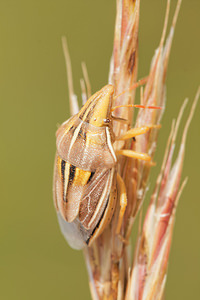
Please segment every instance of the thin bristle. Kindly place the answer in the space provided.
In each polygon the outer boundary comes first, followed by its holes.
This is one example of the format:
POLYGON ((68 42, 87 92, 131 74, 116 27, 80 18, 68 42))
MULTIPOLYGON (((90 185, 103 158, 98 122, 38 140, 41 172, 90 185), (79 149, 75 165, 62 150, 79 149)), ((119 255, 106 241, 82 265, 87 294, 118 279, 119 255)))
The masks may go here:
POLYGON ((68 48, 66 36, 62 36, 62 41, 63 51, 65 59, 66 69, 67 73, 67 77, 69 92, 70 113, 72 115, 76 114, 79 110, 78 103, 74 93, 73 82, 72 74, 71 61, 68 48))
POLYGON ((87 69, 86 64, 87 63, 83 62, 81 64, 84 78, 87 89, 87 97, 88 99, 91 95, 91 86, 89 78, 87 69))
POLYGON ((86 89, 85 82, 83 78, 81 78, 80 81, 81 90, 82 98, 82 104, 84 105, 86 103, 87 99, 87 94, 86 89))
POLYGON ((182 105, 177 119, 174 133, 172 142, 174 143, 175 142, 179 127, 184 111, 188 102, 188 98, 186 98, 183 103, 183 105, 182 105))
POLYGON ((190 113, 188 117, 188 119, 185 126, 182 139, 182 144, 185 144, 188 130, 192 119, 195 111, 195 109, 197 105, 200 95, 200 87, 199 87, 196 94, 192 107, 190 111, 190 113))
POLYGON ((173 119, 170 132, 167 143, 165 150, 164 156, 160 172, 156 182, 156 187, 154 192, 155 196, 154 198, 153 196, 153 200, 156 201, 156 197, 160 187, 161 181, 163 177, 163 175, 165 168, 168 157, 169 152, 170 150, 170 146, 172 142, 172 138, 174 134, 175 123, 175 119, 174 121, 173 119))
POLYGON ((144 90, 143 86, 141 86, 140 91, 140 104, 143 105, 144 105, 144 90))
POLYGON ((162 48, 163 46, 166 35, 167 27, 169 18, 170 4, 171 1, 169 0, 167 1, 167 5, 166 10, 164 23, 163 30, 160 43, 160 47, 158 48, 162 48))
POLYGON ((177 207, 180 198, 185 187, 188 181, 188 177, 186 177, 182 183, 179 189, 179 191, 176 198, 175 204, 177 207))
POLYGON ((176 8, 173 19, 172 23, 172 27, 175 28, 179 13, 181 6, 182 0, 178 0, 176 8))

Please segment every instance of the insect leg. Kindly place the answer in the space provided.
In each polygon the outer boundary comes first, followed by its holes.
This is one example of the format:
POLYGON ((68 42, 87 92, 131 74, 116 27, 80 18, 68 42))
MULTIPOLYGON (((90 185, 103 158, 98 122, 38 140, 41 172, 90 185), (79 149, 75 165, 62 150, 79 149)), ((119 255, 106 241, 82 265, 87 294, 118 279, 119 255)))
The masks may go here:
POLYGON ((145 153, 141 153, 131 150, 121 149, 123 150, 118 150, 115 152, 117 156, 118 155, 122 155, 133 158, 137 159, 141 159, 141 160, 149 162, 151 161, 151 157, 147 154, 145 153))
POLYGON ((117 187, 120 203, 120 208, 118 221, 117 226, 116 233, 119 235, 122 224, 124 214, 126 209, 127 203, 127 197, 125 184, 121 176, 117 172, 117 187))
POLYGON ((160 125, 147 125, 149 126, 144 126, 137 128, 133 128, 129 130, 117 138, 115 139, 118 140, 124 140, 129 139, 134 137, 145 133, 149 131, 150 129, 155 128, 159 128, 162 126, 160 125))

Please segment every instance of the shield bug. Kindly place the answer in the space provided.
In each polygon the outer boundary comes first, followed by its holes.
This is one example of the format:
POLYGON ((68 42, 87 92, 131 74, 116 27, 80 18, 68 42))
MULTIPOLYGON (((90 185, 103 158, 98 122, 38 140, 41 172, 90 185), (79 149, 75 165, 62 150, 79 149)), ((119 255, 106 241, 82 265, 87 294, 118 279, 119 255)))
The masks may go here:
MULTIPOLYGON (((54 172, 54 201, 62 233, 72 248, 80 249, 87 245, 90 246, 97 236, 98 237, 110 222, 114 211, 116 200, 118 197, 121 209, 119 215, 117 230, 119 233, 127 202, 124 183, 117 171, 117 155, 123 155, 147 161, 151 161, 151 157, 144 153, 137 153, 131 150, 122 149, 114 153, 113 145, 116 140, 125 140, 146 132, 152 127, 150 126, 145 126, 141 128, 135 128, 131 129, 119 137, 115 137, 113 130, 113 120, 112 111, 117 107, 113 107, 114 93, 114 89, 113 85, 107 85, 89 98, 79 112, 61 125, 56 134, 57 153, 56 154, 54 172), (116 187, 118 187, 118 196, 117 194, 116 187)), ((145 107, 138 105, 130 105, 128 106, 145 107)), ((160 108, 158 107, 147 107, 150 108, 160 108)))

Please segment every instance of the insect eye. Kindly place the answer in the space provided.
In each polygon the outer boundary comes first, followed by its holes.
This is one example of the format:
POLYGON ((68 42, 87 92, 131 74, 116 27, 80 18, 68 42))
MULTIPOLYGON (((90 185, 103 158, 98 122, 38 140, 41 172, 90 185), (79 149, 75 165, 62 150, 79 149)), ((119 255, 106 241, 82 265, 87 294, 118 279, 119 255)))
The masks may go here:
POLYGON ((106 118, 108 119, 105 119, 103 120, 105 124, 109 124, 110 123, 110 119, 106 118))

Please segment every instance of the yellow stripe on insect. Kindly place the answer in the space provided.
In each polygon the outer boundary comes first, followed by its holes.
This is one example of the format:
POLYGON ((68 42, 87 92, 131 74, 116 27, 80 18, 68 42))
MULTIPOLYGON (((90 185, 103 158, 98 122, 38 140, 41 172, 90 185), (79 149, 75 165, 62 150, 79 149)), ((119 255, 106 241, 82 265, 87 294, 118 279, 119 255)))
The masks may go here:
POLYGON ((57 160, 57 167, 59 176, 61 179, 61 162, 62 160, 58 155, 57 160))
POLYGON ((105 126, 106 124, 105 120, 110 117, 111 112, 112 98, 113 100, 114 89, 113 85, 106 85, 106 86, 92 96, 88 100, 88 104, 86 101, 86 103, 82 108, 78 114, 78 117, 85 122, 87 122, 92 125, 99 127, 105 126))
POLYGON ((68 186, 69 180, 70 164, 66 162, 65 161, 65 166, 64 177, 65 175, 64 184, 64 196, 63 194, 64 198, 64 201, 66 201, 67 193, 68 186))
POLYGON ((89 179, 91 175, 91 172, 89 171, 85 171, 81 169, 77 168, 76 169, 75 176, 73 180, 73 185, 85 186, 88 182, 89 179))

